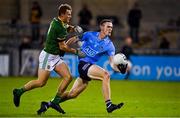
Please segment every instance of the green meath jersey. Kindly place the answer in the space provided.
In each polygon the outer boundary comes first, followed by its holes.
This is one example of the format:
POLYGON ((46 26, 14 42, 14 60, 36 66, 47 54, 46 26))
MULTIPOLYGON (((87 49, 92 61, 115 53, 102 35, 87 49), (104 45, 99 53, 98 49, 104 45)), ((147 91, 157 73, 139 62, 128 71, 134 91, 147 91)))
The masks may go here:
POLYGON ((61 50, 60 51, 59 45, 58 43, 65 40, 65 39, 67 35, 67 30, 66 26, 62 21, 57 18, 54 18, 51 23, 49 28, 48 31, 46 39, 46 42, 44 50, 48 53, 52 54, 57 55, 63 56, 65 52, 61 50))

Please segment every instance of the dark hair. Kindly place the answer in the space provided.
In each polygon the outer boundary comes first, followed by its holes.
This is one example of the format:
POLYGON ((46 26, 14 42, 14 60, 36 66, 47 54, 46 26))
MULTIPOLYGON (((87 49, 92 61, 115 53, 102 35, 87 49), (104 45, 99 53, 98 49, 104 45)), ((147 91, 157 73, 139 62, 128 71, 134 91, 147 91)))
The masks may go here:
POLYGON ((100 21, 100 25, 102 25, 107 22, 111 22, 112 24, 112 20, 110 19, 104 19, 100 21))
POLYGON ((65 14, 66 12, 66 10, 72 10, 71 6, 67 4, 61 4, 58 9, 59 11, 58 15, 60 16, 61 14, 65 14))

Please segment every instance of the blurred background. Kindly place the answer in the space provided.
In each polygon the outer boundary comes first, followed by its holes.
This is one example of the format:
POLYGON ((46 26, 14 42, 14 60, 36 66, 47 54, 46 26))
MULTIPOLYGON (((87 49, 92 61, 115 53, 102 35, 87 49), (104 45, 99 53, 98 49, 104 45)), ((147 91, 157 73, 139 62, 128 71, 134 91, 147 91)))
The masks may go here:
MULTIPOLYGON (((80 25, 85 31, 90 30, 98 30, 98 24, 101 19, 106 18, 112 19, 114 23, 113 33, 111 38, 116 48, 116 52, 124 52, 132 64, 130 71, 125 75, 118 74, 112 72, 106 62, 106 57, 102 58, 103 62, 98 63, 110 71, 112 78, 117 79, 127 79, 160 80, 180 80, 180 11, 180 0, 36 0, 38 1, 30 0, 0 0, 0 66, 1 64, 0 73, 1 76, 37 76, 38 59, 39 53, 43 48, 43 45, 46 38, 46 34, 50 23, 53 18, 57 16, 58 10, 58 6, 63 3, 69 3, 73 8, 71 25, 80 25)), ((72 55, 66 55, 64 58, 69 65, 74 76, 78 76, 77 69, 77 58, 72 55)), ((56 76, 53 72, 51 76, 56 76)))

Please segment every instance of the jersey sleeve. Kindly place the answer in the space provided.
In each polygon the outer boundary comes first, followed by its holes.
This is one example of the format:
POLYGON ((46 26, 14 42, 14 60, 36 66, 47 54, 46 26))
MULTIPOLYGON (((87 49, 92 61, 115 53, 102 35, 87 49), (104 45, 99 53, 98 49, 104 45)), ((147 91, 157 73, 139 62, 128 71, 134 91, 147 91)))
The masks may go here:
POLYGON ((115 55, 115 48, 112 42, 111 42, 109 46, 109 48, 107 52, 108 56, 112 56, 115 55))
POLYGON ((84 32, 81 38, 80 36, 80 41, 86 41, 88 38, 89 32, 85 32, 85 34, 84 32))

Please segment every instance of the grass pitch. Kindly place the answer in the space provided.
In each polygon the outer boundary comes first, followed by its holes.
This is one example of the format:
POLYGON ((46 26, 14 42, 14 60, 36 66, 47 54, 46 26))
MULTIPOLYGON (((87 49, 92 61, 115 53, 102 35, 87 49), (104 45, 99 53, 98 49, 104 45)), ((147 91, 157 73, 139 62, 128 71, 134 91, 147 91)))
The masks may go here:
MULTIPOLYGON (((111 80, 111 85, 112 101, 115 103, 124 102, 125 104, 121 109, 114 112, 110 114, 107 113, 105 109, 105 105, 102 94, 101 83, 100 81, 91 81, 88 86, 86 90, 76 99, 70 100, 65 102, 61 104, 62 108, 66 111, 66 114, 60 114, 52 109, 50 109, 44 114, 40 116, 43 117, 180 117, 180 82, 171 82, 149 81, 125 81, 123 80, 119 81, 115 80, 111 80)), ((0 117, 39 117, 36 113, 37 109, 39 109, 40 103, 42 101, 47 101, 51 100, 54 96, 56 92, 58 86, 61 79, 53 78, 49 79, 45 87, 36 89, 26 93, 21 97, 21 102, 20 107, 16 108, 13 103, 12 98, 12 92, 13 88, 18 88, 23 86, 27 82, 32 79, 37 79, 33 78, 17 77, 18 78, 10 77, 4 78, 0 77, 0 117)), ((71 84, 69 88, 73 85, 71 84)))

